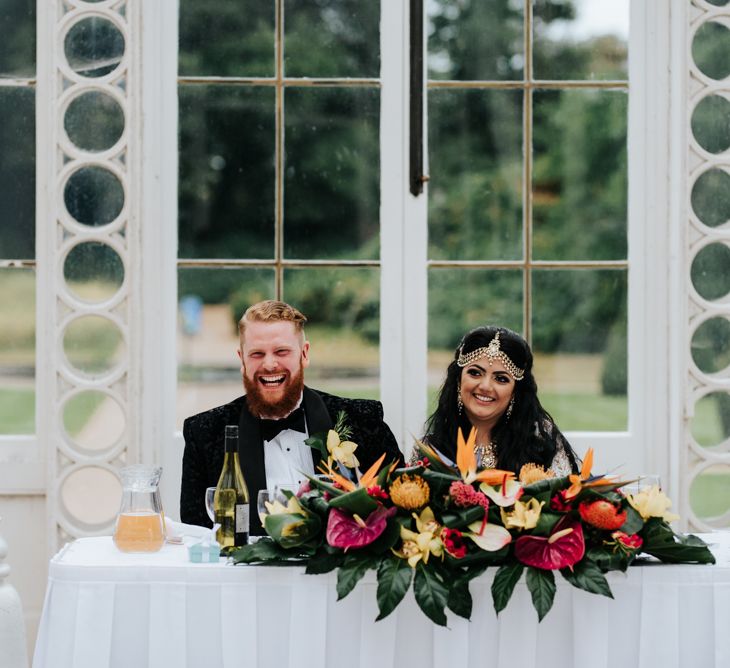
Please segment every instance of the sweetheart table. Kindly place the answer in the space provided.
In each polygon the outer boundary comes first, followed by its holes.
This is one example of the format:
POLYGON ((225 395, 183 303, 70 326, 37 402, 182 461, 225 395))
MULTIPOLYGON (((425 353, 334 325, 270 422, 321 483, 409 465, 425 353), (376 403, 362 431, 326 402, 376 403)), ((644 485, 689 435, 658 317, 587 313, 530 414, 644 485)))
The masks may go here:
POLYGON ((614 600, 575 589, 558 575, 555 604, 544 620, 539 624, 523 577, 506 609, 496 617, 489 588, 496 569, 492 568, 471 583, 474 606, 471 622, 449 613, 449 628, 436 627, 419 610, 411 592, 388 618, 377 622, 376 575, 370 571, 345 600, 336 601, 336 575, 305 575, 303 566, 235 566, 223 560, 215 564, 190 564, 184 545, 167 545, 154 554, 124 554, 116 550, 110 537, 83 538, 66 545, 50 562, 48 585, 33 661, 34 668, 153 668, 162 667, 343 668, 416 668, 469 666, 511 668, 568 668, 572 666, 664 668, 730 666, 730 533, 703 534, 718 560, 717 565, 668 565, 649 562, 607 575, 614 600))

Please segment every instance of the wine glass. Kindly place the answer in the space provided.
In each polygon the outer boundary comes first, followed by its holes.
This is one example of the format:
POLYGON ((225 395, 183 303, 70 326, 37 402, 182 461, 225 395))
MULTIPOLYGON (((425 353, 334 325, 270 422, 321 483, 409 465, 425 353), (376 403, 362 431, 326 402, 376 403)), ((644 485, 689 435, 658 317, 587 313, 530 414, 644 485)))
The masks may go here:
POLYGON ((661 480, 659 474, 639 474, 636 481, 630 484, 626 485, 622 488, 625 494, 635 495, 643 491, 645 491, 655 486, 661 489, 661 480))
POLYGON ((214 503, 215 497, 216 487, 207 487, 205 494, 205 504, 206 510, 211 522, 215 523, 215 518, 214 503))

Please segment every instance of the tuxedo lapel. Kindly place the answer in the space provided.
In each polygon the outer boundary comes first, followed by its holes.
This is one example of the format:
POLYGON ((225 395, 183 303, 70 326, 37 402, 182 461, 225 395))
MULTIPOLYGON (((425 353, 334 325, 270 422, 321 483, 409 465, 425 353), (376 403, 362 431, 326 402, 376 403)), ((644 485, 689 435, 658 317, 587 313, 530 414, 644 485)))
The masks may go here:
MULTIPOLYGON (((326 441, 326 434, 334 425, 333 421, 322 399, 316 392, 305 386, 303 393, 303 402, 307 424, 308 435, 324 434, 326 441)), ((312 448, 312 454, 314 467, 316 471, 321 459, 321 454, 318 449, 312 448)))

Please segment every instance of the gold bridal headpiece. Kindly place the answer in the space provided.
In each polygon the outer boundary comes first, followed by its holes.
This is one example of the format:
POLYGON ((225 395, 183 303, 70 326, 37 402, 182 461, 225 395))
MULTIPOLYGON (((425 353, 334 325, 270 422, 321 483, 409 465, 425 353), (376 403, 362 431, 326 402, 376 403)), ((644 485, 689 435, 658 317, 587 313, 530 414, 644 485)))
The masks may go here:
POLYGON ((507 370, 514 378, 517 381, 522 380, 524 376, 524 370, 517 367, 505 352, 500 349, 499 331, 486 347, 481 347, 465 355, 460 348, 457 364, 460 367, 464 367, 484 357, 490 360, 496 359, 500 360, 507 370))

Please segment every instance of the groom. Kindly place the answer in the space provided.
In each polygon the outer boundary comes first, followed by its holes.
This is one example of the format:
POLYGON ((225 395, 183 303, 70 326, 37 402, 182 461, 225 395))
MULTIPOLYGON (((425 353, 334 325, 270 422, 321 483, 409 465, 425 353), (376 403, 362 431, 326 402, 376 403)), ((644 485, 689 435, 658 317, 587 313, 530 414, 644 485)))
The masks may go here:
MULTIPOLYGON (((302 473, 315 474, 320 454, 303 443, 309 435, 324 433, 333 426, 341 410, 353 432, 349 439, 358 444, 355 454, 363 472, 385 452, 385 463, 402 460, 395 438, 383 419, 382 405, 378 401, 342 398, 312 389, 304 385, 304 369, 309 366, 309 344, 304 333, 305 316, 288 304, 268 299, 249 307, 239 322, 241 373, 246 394, 229 403, 188 418, 184 422, 183 433, 185 442, 180 507, 180 518, 185 523, 210 526, 204 503, 205 489, 216 485, 222 468, 224 449, 224 427, 229 424, 239 424, 239 458, 252 502, 255 506, 258 490, 281 485, 296 485, 305 479, 302 473)), ((257 535, 264 533, 256 511, 253 507, 250 516, 250 534, 257 535)))

